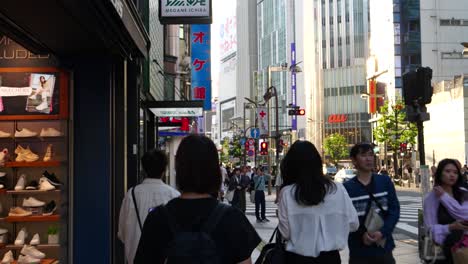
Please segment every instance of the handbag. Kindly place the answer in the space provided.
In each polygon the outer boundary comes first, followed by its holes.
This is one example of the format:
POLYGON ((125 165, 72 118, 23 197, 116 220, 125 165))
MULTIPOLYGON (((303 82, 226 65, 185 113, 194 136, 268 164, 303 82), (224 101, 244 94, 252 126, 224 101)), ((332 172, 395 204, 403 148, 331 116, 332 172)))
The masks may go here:
POLYGON ((252 190, 250 192, 250 201, 251 203, 255 203, 255 194, 256 190, 259 186, 261 182, 260 180, 256 187, 252 190))
POLYGON ((452 249, 452 256, 454 264, 464 264, 468 263, 468 236, 466 233, 461 239, 452 249))
POLYGON ((268 243, 263 247, 259 256, 255 263, 256 264, 286 264, 286 254, 285 245, 282 237, 280 231, 279 233, 278 227, 276 227, 268 243), (272 243, 274 237, 276 237, 275 242, 272 243))
POLYGON ((234 197, 234 190, 229 190, 231 191, 227 191, 225 195, 226 200, 230 202, 232 202, 232 201, 234 197))
POLYGON ((445 258, 442 247, 436 244, 433 239, 432 233, 430 230, 426 230, 424 238, 423 253, 423 260, 429 263, 434 263, 438 260, 445 260, 445 258))
POLYGON ((139 213, 138 207, 136 202, 135 193, 135 187, 137 186, 133 187, 131 192, 132 196, 135 209, 138 222, 140 229, 141 232, 143 229, 143 227, 139 213))

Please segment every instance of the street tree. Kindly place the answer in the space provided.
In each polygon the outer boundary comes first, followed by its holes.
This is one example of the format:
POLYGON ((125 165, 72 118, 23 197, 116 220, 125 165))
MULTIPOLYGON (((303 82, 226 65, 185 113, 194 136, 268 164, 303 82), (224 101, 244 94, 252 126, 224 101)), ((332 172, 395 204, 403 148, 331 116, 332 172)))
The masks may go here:
POLYGON ((229 152, 230 147, 229 144, 229 139, 230 138, 226 137, 221 141, 221 148, 220 157, 220 161, 224 164, 228 164, 230 163, 229 152))
POLYGON ((325 138, 323 148, 324 146, 325 154, 328 155, 334 164, 336 166, 339 160, 348 157, 349 153, 348 152, 348 143, 346 142, 346 138, 342 135, 338 133, 334 133, 325 138))
POLYGON ((406 115, 404 102, 400 101, 396 101, 396 103, 391 105, 387 100, 379 110, 379 118, 377 122, 377 125, 373 132, 374 134, 374 139, 378 142, 384 144, 384 161, 387 165, 387 153, 390 149, 393 153, 393 169, 396 176, 398 173, 398 156, 401 144, 410 144, 414 146, 416 142, 417 132, 417 128, 415 124, 407 121, 405 121, 406 115))
POLYGON ((240 135, 236 135, 230 140, 229 144, 229 148, 228 153, 230 158, 233 158, 239 161, 235 162, 233 162, 233 165, 236 166, 240 165, 240 160, 242 160, 243 154, 243 150, 241 144, 241 137, 240 135))

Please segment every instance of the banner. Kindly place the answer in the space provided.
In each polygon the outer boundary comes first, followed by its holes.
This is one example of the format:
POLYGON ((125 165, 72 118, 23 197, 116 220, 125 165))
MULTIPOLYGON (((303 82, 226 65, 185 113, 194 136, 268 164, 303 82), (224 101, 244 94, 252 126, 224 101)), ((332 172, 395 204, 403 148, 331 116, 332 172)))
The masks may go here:
POLYGON ((210 44, 210 25, 191 25, 191 34, 192 62, 191 71, 192 77, 191 81, 192 85, 191 87, 192 91, 192 100, 204 100, 204 110, 208 111, 211 110, 211 79, 210 44))
POLYGON ((261 136, 270 134, 269 133, 268 112, 266 107, 258 107, 256 111, 257 111, 258 128, 259 128, 261 136))
MULTIPOLYGON (((296 93, 297 95, 296 80, 296 73, 295 71, 291 71, 291 84, 292 106, 296 106, 297 102, 297 98, 296 93)), ((291 66, 295 68, 296 62, 296 51, 295 42, 291 43, 291 66)), ((292 119, 292 130, 297 130, 297 116, 293 114, 292 119)))

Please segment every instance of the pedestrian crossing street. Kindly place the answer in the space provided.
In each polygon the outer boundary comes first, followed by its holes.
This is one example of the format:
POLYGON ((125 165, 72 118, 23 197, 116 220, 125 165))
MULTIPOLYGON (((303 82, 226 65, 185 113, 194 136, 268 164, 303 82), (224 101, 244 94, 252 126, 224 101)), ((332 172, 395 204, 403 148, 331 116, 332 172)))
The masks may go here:
MULTIPOLYGON (((274 202, 270 201, 266 201, 266 212, 265 214, 267 218, 273 218, 277 217, 276 214, 277 206, 274 202)), ((246 207, 246 215, 250 215, 255 216, 255 204, 251 203, 248 200, 246 207)))
MULTIPOLYGON (((400 204, 400 218, 396 228, 405 231, 414 235, 418 235, 418 210, 422 208, 422 202, 421 197, 417 196, 416 197, 410 196, 400 196, 398 197, 400 204)), ((274 202, 270 201, 266 201, 266 217, 271 218, 275 218, 278 216, 276 214, 277 206, 274 202)), ((255 205, 247 201, 246 215, 250 215, 255 216, 255 205)))

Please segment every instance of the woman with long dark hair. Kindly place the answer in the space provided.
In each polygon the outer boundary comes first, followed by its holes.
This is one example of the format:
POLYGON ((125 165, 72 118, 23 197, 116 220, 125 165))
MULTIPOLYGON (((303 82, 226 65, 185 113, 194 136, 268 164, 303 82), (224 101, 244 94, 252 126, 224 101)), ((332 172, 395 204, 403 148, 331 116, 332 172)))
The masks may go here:
POLYGON ((285 240, 286 238, 287 263, 318 263, 337 264, 341 263, 339 250, 346 248, 349 233, 356 230, 359 225, 357 213, 345 189, 341 184, 332 182, 328 177, 324 176, 322 166, 322 160, 319 153, 313 144, 307 141, 296 141, 291 147, 281 164, 281 173, 283 181, 280 194, 279 207, 279 230, 285 240))
POLYGON ((435 262, 441 264, 449 264, 453 263, 452 250, 462 239, 464 235, 468 233, 468 222, 459 217, 467 213, 460 211, 465 209, 456 209, 461 207, 468 199, 468 194, 461 172, 460 168, 456 160, 450 159, 445 159, 440 161, 434 174, 434 190, 427 195, 424 201, 424 220, 426 227, 428 227, 432 235, 434 242, 442 246, 446 259, 435 262))

